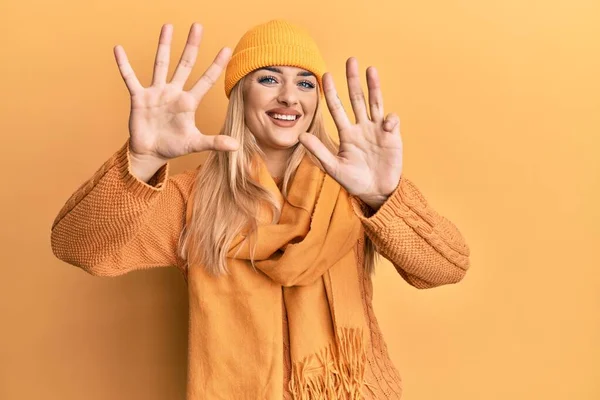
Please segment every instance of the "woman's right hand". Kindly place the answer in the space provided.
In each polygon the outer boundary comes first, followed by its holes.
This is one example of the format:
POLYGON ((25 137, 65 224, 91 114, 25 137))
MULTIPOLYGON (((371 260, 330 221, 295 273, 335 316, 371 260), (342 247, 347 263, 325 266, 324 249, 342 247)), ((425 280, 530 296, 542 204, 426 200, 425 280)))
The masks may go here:
POLYGON ((238 141, 227 135, 204 135, 197 128, 195 122, 195 113, 203 97, 218 79, 231 57, 231 50, 225 47, 219 52, 210 66, 189 91, 184 91, 183 87, 195 63, 201 38, 202 28, 201 24, 193 23, 190 29, 186 45, 171 81, 167 81, 173 27, 169 24, 164 24, 161 30, 151 86, 144 88, 137 78, 122 47, 118 45, 114 48, 115 58, 122 76, 131 96, 131 109, 129 121, 130 140, 129 147, 132 172, 145 182, 168 160, 195 152, 208 150, 227 151, 236 151, 239 146, 238 141))

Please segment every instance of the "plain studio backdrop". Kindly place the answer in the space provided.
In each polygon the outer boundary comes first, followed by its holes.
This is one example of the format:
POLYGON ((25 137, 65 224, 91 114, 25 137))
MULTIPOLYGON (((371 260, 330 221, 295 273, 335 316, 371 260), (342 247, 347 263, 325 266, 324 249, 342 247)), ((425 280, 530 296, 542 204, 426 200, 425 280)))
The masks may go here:
MULTIPOLYGON (((52 1, 2 0, 0 7, 0 130, 2 137, 1 247, 4 257, 0 291, 0 398, 4 400, 63 399, 183 399, 185 391, 188 305, 185 283, 175 268, 138 271, 114 279, 93 277, 54 258, 50 248, 50 229, 53 219, 72 192, 124 143, 128 136, 129 97, 112 55, 113 45, 123 45, 142 84, 149 85, 160 26, 166 22, 175 24, 171 72, 179 59, 191 22, 198 21, 206 27, 199 58, 190 83, 199 77, 221 46, 233 46, 248 28, 274 18, 286 18, 307 28, 318 43, 342 97, 348 106, 343 64, 348 56, 357 56, 362 71, 371 64, 379 68, 386 109, 401 115, 405 170, 435 208, 458 226, 472 248, 471 269, 461 283, 420 292, 404 282, 386 259, 378 264, 374 282, 376 311, 392 357, 404 380, 404 400, 600 399, 600 173, 600 3, 596 0, 520 1, 422 1, 368 0, 287 2, 232 0, 227 2, 114 0, 92 1, 52 1)), ((205 133, 218 133, 225 114, 226 104, 222 76, 197 111, 197 124, 205 133)), ((195 167, 207 154, 198 154, 173 161, 173 173, 195 167)), ((328 114, 329 132, 338 137, 328 114)))

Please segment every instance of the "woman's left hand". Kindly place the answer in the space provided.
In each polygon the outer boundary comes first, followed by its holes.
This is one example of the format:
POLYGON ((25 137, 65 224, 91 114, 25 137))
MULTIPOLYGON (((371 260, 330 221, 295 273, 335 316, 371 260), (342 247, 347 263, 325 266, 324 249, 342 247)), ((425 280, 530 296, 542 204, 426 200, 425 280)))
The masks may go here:
POLYGON ((376 211, 397 187, 401 178, 403 162, 403 147, 400 131, 400 121, 398 115, 391 113, 384 118, 383 101, 378 75, 375 68, 369 67, 366 72, 369 95, 370 118, 359 78, 358 65, 356 58, 349 58, 346 64, 346 73, 350 99, 355 117, 356 124, 351 123, 338 96, 332 77, 328 72, 323 77, 324 93, 328 107, 339 133, 340 143, 338 155, 332 154, 316 136, 306 133, 301 134, 299 140, 307 149, 319 159, 327 173, 351 194, 359 198, 376 211))

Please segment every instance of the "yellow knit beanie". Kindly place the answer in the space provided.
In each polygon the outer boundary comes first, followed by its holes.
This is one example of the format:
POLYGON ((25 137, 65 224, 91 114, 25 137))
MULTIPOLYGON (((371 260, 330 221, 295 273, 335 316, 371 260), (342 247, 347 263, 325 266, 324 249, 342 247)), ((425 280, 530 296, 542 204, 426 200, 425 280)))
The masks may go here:
POLYGON ((245 33, 238 43, 227 66, 225 76, 225 92, 228 99, 232 89, 239 80, 247 74, 257 69, 270 66, 291 66, 305 69, 315 74, 322 93, 322 77, 325 71, 325 64, 316 44, 307 31, 298 26, 283 20, 273 20, 254 27, 245 33))

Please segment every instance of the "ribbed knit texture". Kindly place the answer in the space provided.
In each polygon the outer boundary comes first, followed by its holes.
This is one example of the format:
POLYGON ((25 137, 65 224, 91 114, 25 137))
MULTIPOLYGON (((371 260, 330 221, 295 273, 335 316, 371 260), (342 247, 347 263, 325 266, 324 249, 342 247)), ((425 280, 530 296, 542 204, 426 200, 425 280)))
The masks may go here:
MULTIPOLYGON (((51 239, 52 250, 59 259, 81 268, 90 274, 102 276, 118 276, 133 270, 162 266, 177 266, 187 281, 188 275, 176 253, 177 242, 183 226, 186 206, 197 170, 192 170, 170 177, 168 165, 161 168, 147 184, 139 180, 129 172, 128 141, 86 182, 71 196, 57 216, 52 226, 51 239)), ((356 215, 362 222, 365 232, 375 244, 379 253, 389 260, 408 283, 418 288, 427 288, 458 282, 469 267, 469 249, 460 233, 452 223, 434 211, 413 183, 403 177, 397 189, 378 211, 374 212, 358 199, 354 199, 356 215)), ((402 381, 390 358, 373 310, 371 277, 359 268, 360 287, 363 299, 363 310, 368 324, 371 346, 367 351, 367 366, 364 377, 368 383, 365 399, 400 399, 402 391, 402 381)), ((287 334, 287 319, 284 311, 282 324, 283 340, 283 399, 293 399, 288 389, 291 372, 287 334)), ((359 265, 363 265, 363 240, 358 241, 355 253, 359 265)), ((189 311, 192 316, 202 312, 200 304, 191 298, 189 311)), ((191 356, 188 386, 194 384, 194 360, 191 356)), ((257 395, 249 393, 247 399, 254 399, 257 395)))
POLYGON ((325 71, 325 63, 316 44, 307 31, 298 26, 282 20, 273 20, 250 29, 244 34, 236 46, 226 69, 225 78, 225 92, 228 98, 231 90, 240 79, 249 73, 259 68, 271 66, 289 66, 301 68, 314 73, 322 89, 322 77, 325 71))

